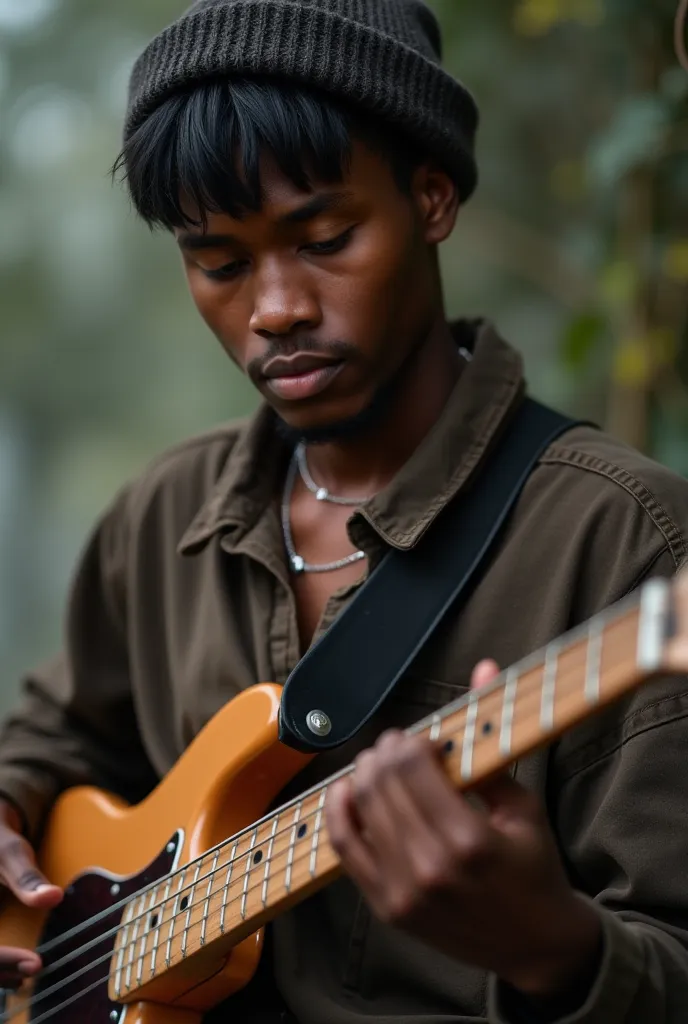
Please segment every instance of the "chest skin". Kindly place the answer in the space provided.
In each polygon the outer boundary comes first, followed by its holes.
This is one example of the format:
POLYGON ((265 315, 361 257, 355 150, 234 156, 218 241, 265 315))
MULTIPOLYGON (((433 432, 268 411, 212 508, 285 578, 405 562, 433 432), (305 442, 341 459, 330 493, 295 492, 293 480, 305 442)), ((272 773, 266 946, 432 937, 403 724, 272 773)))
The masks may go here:
MULTIPOLYGON (((356 551, 347 534, 347 524, 354 511, 352 507, 317 501, 304 487, 295 488, 291 506, 291 531, 296 552, 309 563, 317 565, 333 562, 356 551)), ((310 646, 331 597, 336 593, 354 586, 364 578, 367 568, 367 560, 363 559, 341 568, 323 573, 306 572, 292 575, 292 588, 295 597, 302 654, 310 646)))

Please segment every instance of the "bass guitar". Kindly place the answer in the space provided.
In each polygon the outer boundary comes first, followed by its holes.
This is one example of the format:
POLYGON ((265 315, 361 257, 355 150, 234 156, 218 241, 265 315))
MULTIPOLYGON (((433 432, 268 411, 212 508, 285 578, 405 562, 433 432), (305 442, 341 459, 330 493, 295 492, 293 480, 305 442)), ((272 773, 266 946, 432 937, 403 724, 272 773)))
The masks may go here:
MULTIPOLYGON (((51 912, 30 910, 9 896, 0 913, 0 944, 37 950, 43 958, 43 972, 7 997, 0 1021, 21 1024, 199 1024, 204 1013, 243 987, 255 972, 261 952, 264 925, 336 878, 341 869, 327 834, 325 808, 331 777, 275 810, 264 812, 310 759, 277 741, 281 688, 262 683, 229 702, 200 733, 170 773, 145 801, 133 807, 100 790, 83 786, 66 791, 54 805, 38 854, 42 872, 65 891, 64 901, 51 912)), ((500 675, 492 684, 442 709, 414 727, 439 745, 446 772, 458 789, 466 791, 655 676, 688 672, 688 574, 671 581, 652 580, 629 598, 500 675)))

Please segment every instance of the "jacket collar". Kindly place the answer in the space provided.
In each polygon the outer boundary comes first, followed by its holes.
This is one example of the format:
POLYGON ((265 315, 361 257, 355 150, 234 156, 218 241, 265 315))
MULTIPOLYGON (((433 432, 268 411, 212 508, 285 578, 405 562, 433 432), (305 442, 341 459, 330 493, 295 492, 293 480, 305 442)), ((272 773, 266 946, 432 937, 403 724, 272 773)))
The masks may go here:
MULTIPOLYGON (((524 388, 522 357, 498 335, 492 325, 484 321, 460 321, 452 326, 457 339, 472 349, 473 359, 461 376, 438 421, 388 487, 352 519, 366 524, 387 544, 400 549, 412 548, 436 517, 474 475, 520 403, 524 388)), ((274 413, 264 405, 241 431, 214 489, 186 531, 178 548, 181 554, 192 554, 202 549, 215 534, 224 533, 223 546, 231 552, 273 504, 278 493, 290 453, 285 442, 276 434, 274 413)))

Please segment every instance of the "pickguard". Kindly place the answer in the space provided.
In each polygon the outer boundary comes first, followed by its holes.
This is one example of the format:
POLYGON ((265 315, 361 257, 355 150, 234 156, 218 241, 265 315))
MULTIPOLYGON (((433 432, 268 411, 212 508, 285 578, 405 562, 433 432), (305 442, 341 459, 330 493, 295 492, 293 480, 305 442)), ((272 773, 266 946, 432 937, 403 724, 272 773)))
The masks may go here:
POLYGON ((62 941, 43 955, 44 969, 34 986, 30 1001, 29 1024, 107 1024, 111 1022, 125 1023, 126 1009, 108 999, 108 979, 116 935, 124 909, 122 903, 150 884, 163 878, 176 868, 183 843, 183 834, 178 830, 155 860, 138 875, 124 878, 96 868, 82 874, 67 888, 63 902, 50 914, 40 941, 41 948, 112 907, 96 924, 88 926, 72 937, 62 941))

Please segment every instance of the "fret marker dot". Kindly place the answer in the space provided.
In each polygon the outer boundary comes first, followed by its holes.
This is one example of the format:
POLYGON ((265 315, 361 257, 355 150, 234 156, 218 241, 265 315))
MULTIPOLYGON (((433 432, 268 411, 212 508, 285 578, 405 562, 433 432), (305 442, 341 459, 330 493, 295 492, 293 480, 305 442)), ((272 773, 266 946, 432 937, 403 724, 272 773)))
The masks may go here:
POLYGON ((304 838, 307 833, 308 829, 307 824, 302 824, 298 829, 297 833, 297 837, 300 839, 304 838))
POLYGON ((484 735, 489 735, 492 731, 493 727, 491 721, 486 721, 482 727, 482 731, 484 735))
POLYGON ((150 924, 150 928, 153 929, 157 928, 159 920, 159 918, 157 914, 153 914, 151 917, 150 924))
POLYGON ((260 863, 262 859, 263 855, 262 851, 258 850, 254 855, 253 860, 254 865, 256 865, 260 863))
POLYGON ((180 905, 180 909, 183 911, 187 909, 189 902, 189 898, 188 896, 184 896, 181 901, 180 905))
POLYGON ((443 752, 448 755, 454 751, 455 745, 453 740, 448 740, 444 745, 443 752))

